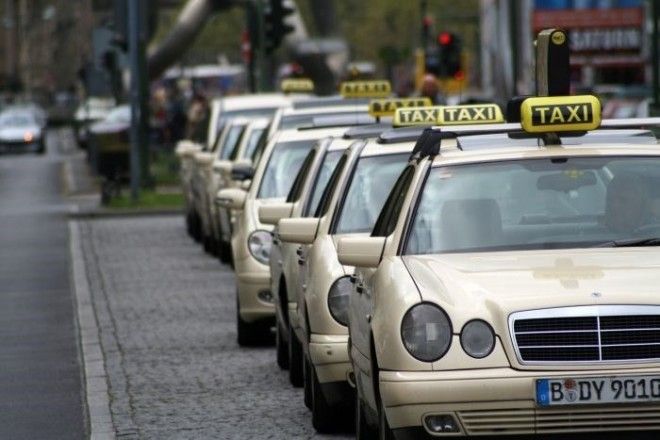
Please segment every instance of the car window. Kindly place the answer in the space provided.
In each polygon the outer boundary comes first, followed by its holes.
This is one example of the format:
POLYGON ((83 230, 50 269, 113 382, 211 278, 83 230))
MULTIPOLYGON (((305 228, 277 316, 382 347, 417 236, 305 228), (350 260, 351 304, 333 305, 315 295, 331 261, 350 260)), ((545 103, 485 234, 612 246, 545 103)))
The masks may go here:
POLYGON ((279 107, 271 108, 270 106, 265 108, 260 108, 229 111, 221 111, 218 118, 217 129, 216 133, 219 134, 230 120, 239 117, 244 117, 248 119, 255 119, 264 117, 268 118, 272 117, 279 107))
POLYGON ((339 160, 332 174, 329 179, 328 183, 324 189, 318 205, 314 210, 310 211, 314 213, 313 217, 323 217, 328 211, 334 194, 338 185, 340 176, 341 176, 346 165, 348 158, 347 154, 343 154, 339 160))
POLYGON ((385 237, 391 234, 395 228, 409 187, 415 172, 414 166, 408 166, 403 172, 393 187, 374 226, 372 236, 379 237, 385 237))
MULTIPOLYGON (((252 157, 258 145, 259 140, 264 132, 265 129, 253 129, 250 133, 246 143, 245 151, 244 152, 243 157, 252 157)), ((238 159, 238 151, 236 151, 236 155, 235 155, 229 159, 233 160, 238 159)))
POLYGON ((348 233, 371 232, 378 216, 390 191, 396 180, 406 166, 409 153, 402 153, 360 158, 357 163, 336 214, 334 222, 334 233, 348 233))
POLYGON ((314 182, 303 210, 303 217, 309 217, 310 213, 315 211, 318 206, 324 191, 337 164, 343 153, 343 149, 337 151, 327 152, 324 157, 316 176, 314 182))
POLYGON ((286 201, 286 202, 291 203, 297 202, 299 199, 304 186, 305 181, 316 156, 316 150, 311 150, 308 154, 304 160, 303 164, 300 169, 295 179, 286 201))
POLYGON ((496 163, 439 167, 432 170, 424 187, 409 234, 405 253, 412 254, 500 250, 586 247, 609 241, 660 235, 660 158, 583 157, 576 158, 524 160, 496 163))
POLYGON ((246 126, 244 123, 239 125, 233 125, 229 127, 229 131, 223 141, 223 143, 220 147, 220 151, 219 160, 226 160, 230 158, 232 152, 238 145, 243 134, 245 130, 246 126))
POLYGON ((273 198, 286 197, 290 190, 296 175, 302 165, 303 161, 309 150, 313 148, 317 140, 304 140, 306 141, 283 142, 277 143, 274 147, 267 164, 259 189, 257 198, 273 198))

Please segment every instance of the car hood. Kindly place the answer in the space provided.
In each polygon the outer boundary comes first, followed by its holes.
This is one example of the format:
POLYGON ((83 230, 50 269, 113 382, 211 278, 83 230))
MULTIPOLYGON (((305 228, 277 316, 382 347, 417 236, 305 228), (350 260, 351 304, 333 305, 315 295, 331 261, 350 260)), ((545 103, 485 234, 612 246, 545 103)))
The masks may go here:
POLYGON ((32 133, 35 139, 39 137, 41 133, 41 129, 36 126, 27 126, 23 127, 8 127, 0 128, 0 139, 6 140, 17 141, 23 141, 25 133, 32 133))
POLYGON ((484 318, 491 317, 498 321, 516 311, 565 306, 603 304, 657 304, 660 297, 658 282, 660 278, 660 249, 653 247, 640 248, 614 248, 567 250, 454 254, 403 257, 412 276, 419 288, 422 299, 435 302, 455 310, 468 311, 481 310, 484 318))

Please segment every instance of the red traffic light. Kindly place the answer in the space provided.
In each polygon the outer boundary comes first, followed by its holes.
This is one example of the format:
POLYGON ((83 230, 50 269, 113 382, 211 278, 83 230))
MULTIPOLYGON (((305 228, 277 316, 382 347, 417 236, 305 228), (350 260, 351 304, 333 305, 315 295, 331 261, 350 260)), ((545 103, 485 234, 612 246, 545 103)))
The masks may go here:
POLYGON ((438 35, 438 43, 441 45, 446 46, 451 44, 453 40, 453 37, 451 33, 445 32, 443 32, 438 35))

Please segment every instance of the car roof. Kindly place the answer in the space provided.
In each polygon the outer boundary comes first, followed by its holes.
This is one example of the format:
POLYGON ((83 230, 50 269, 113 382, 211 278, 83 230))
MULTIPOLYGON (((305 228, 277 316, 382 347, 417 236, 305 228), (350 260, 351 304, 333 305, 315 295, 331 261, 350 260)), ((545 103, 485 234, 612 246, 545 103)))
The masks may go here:
POLYGON ((411 153, 415 145, 415 141, 394 142, 386 144, 381 143, 376 139, 372 139, 367 142, 360 155, 362 157, 366 157, 377 156, 387 154, 407 153, 411 153))
POLYGON ((362 112, 366 114, 368 110, 368 105, 355 104, 357 105, 345 105, 332 107, 328 108, 324 107, 318 107, 301 109, 287 108, 282 111, 282 117, 297 115, 307 115, 324 114, 339 113, 362 112))
POLYGON ((334 96, 318 97, 312 97, 305 99, 296 99, 292 100, 292 109, 298 110, 309 109, 319 107, 337 106, 356 105, 368 105, 370 100, 368 99, 349 99, 345 98, 340 95, 332 95, 334 96))
POLYGON ((267 127, 270 123, 271 119, 267 118, 251 118, 249 119, 249 123, 248 125, 249 129, 262 129, 267 127))
POLYGON ((257 109, 261 107, 267 108, 272 107, 279 107, 289 105, 292 99, 282 94, 273 93, 271 94, 241 95, 224 97, 214 101, 220 105, 223 111, 232 111, 252 109, 257 109))
POLYGON ((341 137, 348 127, 333 127, 331 128, 323 128, 304 130, 292 129, 280 131, 276 141, 277 143, 284 142, 291 142, 307 140, 318 139, 325 137, 341 137))

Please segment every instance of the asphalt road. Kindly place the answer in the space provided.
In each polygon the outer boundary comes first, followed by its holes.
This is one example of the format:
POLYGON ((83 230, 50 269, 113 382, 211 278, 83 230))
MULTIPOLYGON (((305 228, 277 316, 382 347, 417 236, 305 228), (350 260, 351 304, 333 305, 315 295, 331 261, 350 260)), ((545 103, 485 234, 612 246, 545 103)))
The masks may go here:
POLYGON ((67 218, 68 206, 62 196, 62 158, 56 151, 57 136, 53 134, 48 137, 48 154, 43 156, 25 155, 0 155, 0 439, 73 439, 86 438, 81 373, 79 363, 72 295, 69 280, 69 256, 67 218))

